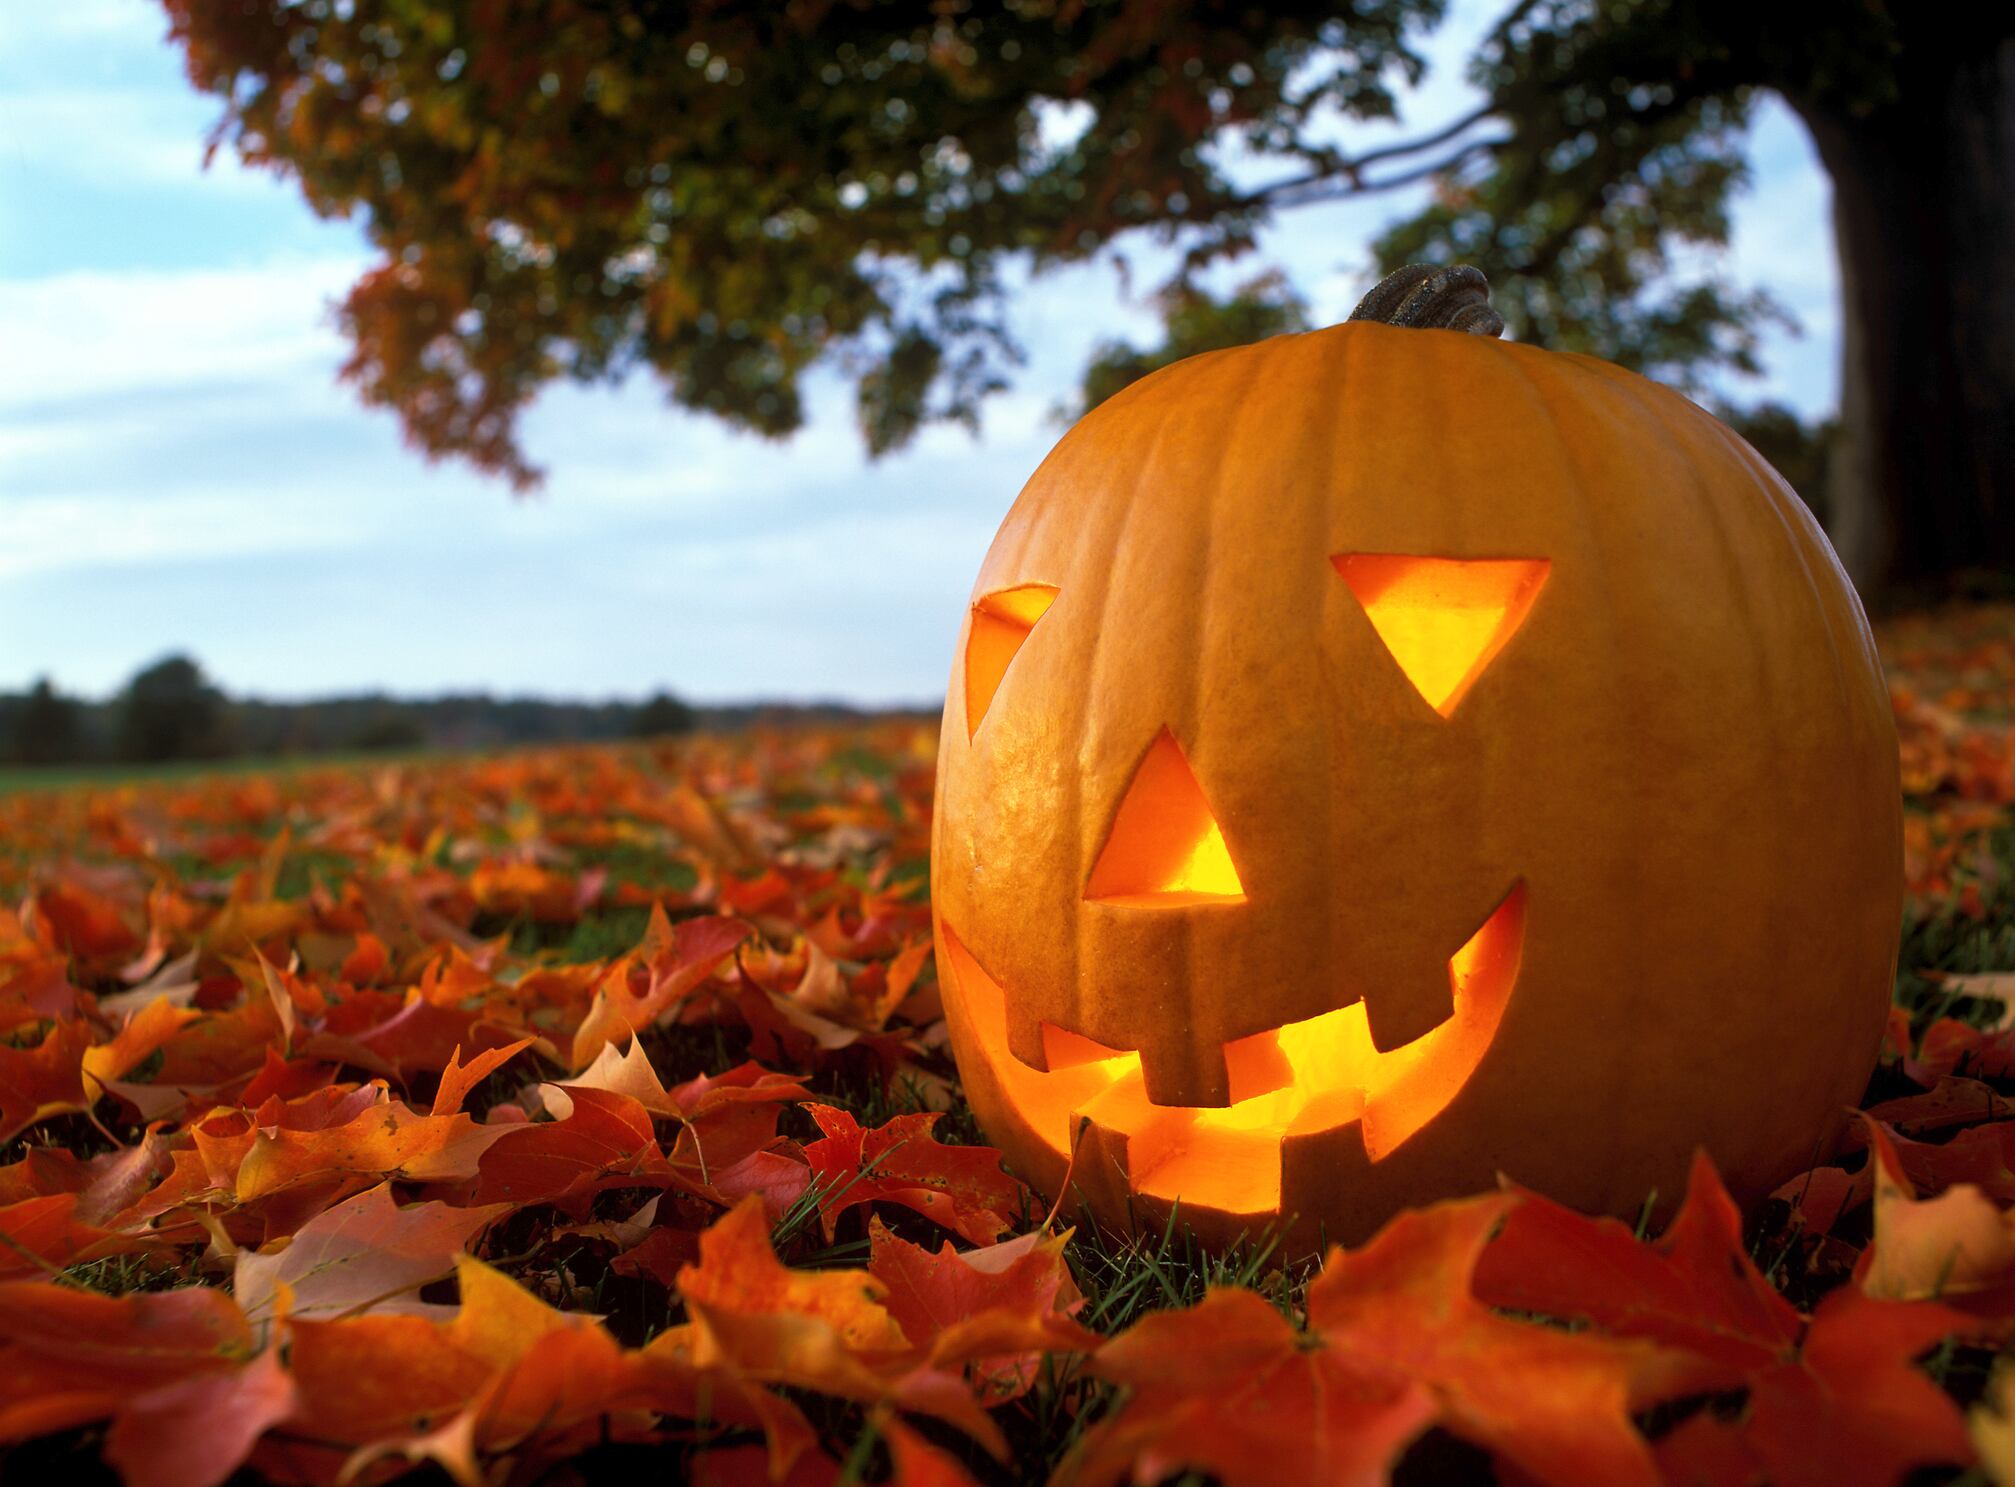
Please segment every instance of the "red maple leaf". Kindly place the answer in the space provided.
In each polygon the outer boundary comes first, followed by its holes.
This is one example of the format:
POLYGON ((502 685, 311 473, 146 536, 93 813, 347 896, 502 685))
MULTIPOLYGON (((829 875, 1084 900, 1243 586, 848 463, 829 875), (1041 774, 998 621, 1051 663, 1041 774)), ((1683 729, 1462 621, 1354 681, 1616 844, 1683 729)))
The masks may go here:
POLYGON ((823 1133, 823 1139, 808 1145, 804 1152, 822 1189, 820 1217, 829 1240, 840 1215, 856 1206, 881 1200, 901 1204, 975 1243, 989 1243, 1029 1209, 1030 1197, 1020 1182, 1002 1171, 996 1148, 944 1146, 930 1139, 930 1131, 941 1116, 936 1111, 901 1115, 872 1130, 864 1130, 847 1111, 816 1103, 805 1106, 823 1133))

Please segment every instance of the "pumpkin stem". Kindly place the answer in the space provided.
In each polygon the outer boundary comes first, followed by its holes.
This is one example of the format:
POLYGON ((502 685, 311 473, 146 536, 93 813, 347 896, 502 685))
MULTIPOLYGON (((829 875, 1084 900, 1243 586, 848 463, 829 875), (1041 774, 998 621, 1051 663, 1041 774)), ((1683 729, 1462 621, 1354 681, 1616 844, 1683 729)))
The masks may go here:
POLYGON ((1489 286, 1481 270, 1465 265, 1442 268, 1417 263, 1402 267, 1381 280, 1364 298, 1348 318, 1352 321, 1369 320, 1405 328, 1439 328, 1497 337, 1504 331, 1504 319, 1488 303, 1489 286))

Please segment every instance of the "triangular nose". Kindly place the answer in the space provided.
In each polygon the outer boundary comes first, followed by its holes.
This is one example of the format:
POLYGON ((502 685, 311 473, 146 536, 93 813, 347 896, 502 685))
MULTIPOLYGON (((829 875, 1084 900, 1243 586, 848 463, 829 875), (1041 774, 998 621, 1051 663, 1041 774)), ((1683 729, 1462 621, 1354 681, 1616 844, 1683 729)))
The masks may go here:
POLYGON ((1245 896, 1222 831, 1179 745, 1165 727, 1147 751, 1120 803, 1106 841, 1094 865, 1085 895, 1087 899, 1149 907, 1176 907, 1188 904, 1236 902, 1245 896))

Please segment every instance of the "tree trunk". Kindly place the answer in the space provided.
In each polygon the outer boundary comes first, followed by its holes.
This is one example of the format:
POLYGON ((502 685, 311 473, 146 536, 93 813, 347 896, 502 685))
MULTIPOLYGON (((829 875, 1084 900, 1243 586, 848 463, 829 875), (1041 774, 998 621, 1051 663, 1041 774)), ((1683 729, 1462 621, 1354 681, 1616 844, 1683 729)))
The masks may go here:
POLYGON ((1952 591, 1979 574, 2015 575, 2015 39, 2006 22, 1954 24, 1955 7, 1928 6, 1904 24, 1893 99, 1859 112, 1810 95, 1791 97, 1831 177, 1843 296, 1841 438, 1828 478, 1834 541, 1870 605, 1889 605, 1952 591))

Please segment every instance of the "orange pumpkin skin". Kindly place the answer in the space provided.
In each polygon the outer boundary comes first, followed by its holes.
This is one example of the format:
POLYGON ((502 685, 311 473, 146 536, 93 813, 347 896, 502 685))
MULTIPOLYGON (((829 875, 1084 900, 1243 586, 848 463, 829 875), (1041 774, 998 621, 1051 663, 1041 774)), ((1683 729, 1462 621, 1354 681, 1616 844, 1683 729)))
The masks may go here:
POLYGON ((1053 450, 1013 505, 984 561, 952 674, 940 749, 932 872, 941 979, 955 1057, 980 1122, 1025 1178, 1055 1194, 1076 1143, 1072 1192, 1106 1222, 1159 1221, 1174 1201, 1203 1236, 1220 1240, 1284 1219, 1302 1241, 1361 1239, 1397 1210, 1512 1179, 1586 1210, 1625 1213, 1680 1192, 1692 1150, 1704 1146, 1740 1196, 1761 1194, 1820 1155, 1866 1082, 1885 1026, 1901 911, 1901 824, 1896 743, 1886 690, 1860 606, 1816 523, 1760 455, 1685 398, 1604 361, 1451 332, 1354 323, 1185 360, 1134 385, 1085 417, 1053 450), (1517 621, 1439 709, 1423 694, 1421 634, 1387 636, 1374 578, 1397 556, 1415 573, 1526 574, 1517 621), (1237 893, 1123 892, 1168 852, 1141 836, 1175 809, 1153 792, 1114 842, 1123 800, 1176 756, 1187 764, 1235 872, 1237 893))

